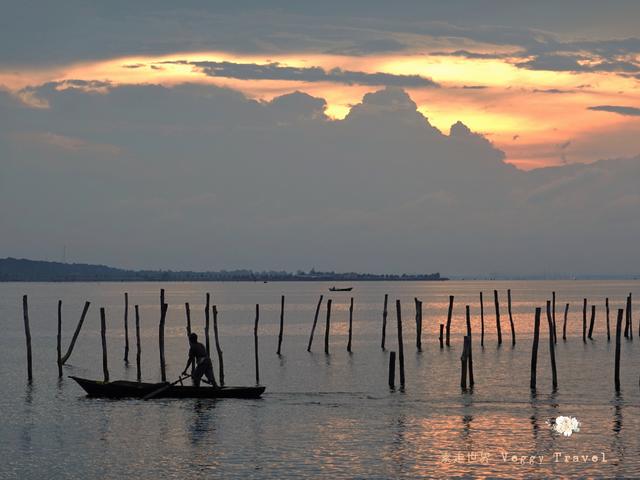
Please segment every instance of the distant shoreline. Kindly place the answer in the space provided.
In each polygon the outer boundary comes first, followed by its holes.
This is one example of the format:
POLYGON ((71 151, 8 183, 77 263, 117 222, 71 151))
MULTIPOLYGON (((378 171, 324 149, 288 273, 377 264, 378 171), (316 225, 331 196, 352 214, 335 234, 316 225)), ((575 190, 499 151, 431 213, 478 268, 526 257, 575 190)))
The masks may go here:
POLYGON ((445 281, 450 280, 439 273, 421 274, 375 274, 352 272, 341 273, 331 272, 323 272, 312 270, 308 272, 299 271, 294 273, 282 271, 271 271, 255 272, 251 270, 216 271, 206 272, 149 270, 126 270, 100 265, 54 262, 24 259, 5 258, 0 260, 0 282, 205 282, 209 281, 232 282, 340 282, 381 281, 445 281))

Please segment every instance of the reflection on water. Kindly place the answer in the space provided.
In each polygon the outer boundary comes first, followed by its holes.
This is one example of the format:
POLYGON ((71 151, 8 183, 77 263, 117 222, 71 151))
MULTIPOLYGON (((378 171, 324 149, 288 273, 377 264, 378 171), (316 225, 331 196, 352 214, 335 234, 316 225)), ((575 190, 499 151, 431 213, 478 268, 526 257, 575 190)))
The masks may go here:
MULTIPOLYGON (((530 477, 640 476, 640 391, 637 380, 638 339, 623 342, 621 379, 624 395, 613 392, 613 345, 606 341, 605 322, 596 323, 593 342, 581 343, 581 308, 570 309, 567 341, 556 344, 559 389, 552 389, 548 342, 541 339, 538 354, 538 389, 529 390, 532 310, 543 305, 551 290, 558 292, 558 300, 579 304, 586 295, 596 304, 608 296, 613 307, 623 302, 629 291, 638 291, 637 283, 539 282, 510 282, 518 344, 511 349, 508 340, 498 349, 491 305, 485 304, 485 349, 479 349, 479 335, 474 335, 474 390, 460 391, 460 353, 466 328, 462 305, 471 304, 473 332, 479 332, 478 291, 505 290, 508 284, 494 282, 375 284, 355 284, 353 354, 346 353, 346 324, 349 296, 333 296, 335 320, 330 337, 330 355, 323 354, 323 325, 319 322, 313 354, 305 350, 318 296, 327 289, 319 284, 164 284, 170 306, 166 339, 168 377, 175 378, 186 360, 183 302, 190 300, 193 312, 202 312, 198 302, 209 289, 219 308, 220 335, 225 347, 225 376, 229 384, 253 384, 253 315, 256 302, 261 304, 261 379, 269 388, 262 400, 140 400, 111 401, 87 399, 69 378, 58 379, 55 361, 55 307, 58 297, 72 310, 89 298, 93 305, 72 357, 75 367, 65 365, 65 374, 101 378, 98 306, 107 307, 111 377, 135 380, 135 370, 123 364, 122 293, 126 288, 132 302, 140 304, 143 380, 156 381, 159 375, 157 341, 158 304, 156 284, 56 284, 30 285, 0 284, 0 365, 14 365, 2 370, 0 442, 0 478, 42 478, 42 471, 55 478, 120 478, 187 478, 196 476, 238 478, 395 478, 475 476, 530 477), (406 386, 403 390, 387 388, 389 351, 397 349, 395 336, 389 335, 387 353, 379 347, 382 301, 386 292, 412 306, 414 297, 424 300, 422 353, 415 352, 415 326, 408 320, 404 331, 406 386), (23 292, 29 293, 34 349, 34 385, 25 385, 23 341, 19 301, 23 292), (455 296, 450 349, 438 348, 438 323, 446 319, 449 293, 455 296), (567 438, 553 432, 551 422, 559 415, 577 416, 581 430, 567 438), (287 294, 283 356, 276 355, 280 294, 287 294), (555 452, 578 458, 579 462, 553 462, 555 452), (608 463, 583 462, 581 458, 604 454, 608 463), (543 463, 530 463, 541 456, 543 463)), ((192 314, 193 329, 202 334, 203 320, 192 314)), ((502 331, 509 334, 508 317, 502 331)))

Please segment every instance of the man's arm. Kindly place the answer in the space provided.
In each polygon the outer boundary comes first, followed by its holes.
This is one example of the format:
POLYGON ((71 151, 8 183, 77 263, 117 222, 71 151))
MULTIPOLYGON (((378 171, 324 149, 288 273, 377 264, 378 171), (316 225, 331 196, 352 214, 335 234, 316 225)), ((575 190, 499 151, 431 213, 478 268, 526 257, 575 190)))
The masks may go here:
POLYGON ((185 375, 190 366, 192 365, 195 359, 194 354, 193 356, 191 351, 190 349, 188 360, 184 370, 183 369, 182 375, 185 375))

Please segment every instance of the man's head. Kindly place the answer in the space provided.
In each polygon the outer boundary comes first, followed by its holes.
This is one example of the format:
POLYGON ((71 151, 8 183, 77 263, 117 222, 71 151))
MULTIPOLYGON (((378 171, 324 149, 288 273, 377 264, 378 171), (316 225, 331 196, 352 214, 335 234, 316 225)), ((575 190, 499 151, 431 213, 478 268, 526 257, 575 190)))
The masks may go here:
POLYGON ((197 343, 198 337, 196 333, 193 333, 189 334, 189 342, 193 344, 193 343, 197 343))

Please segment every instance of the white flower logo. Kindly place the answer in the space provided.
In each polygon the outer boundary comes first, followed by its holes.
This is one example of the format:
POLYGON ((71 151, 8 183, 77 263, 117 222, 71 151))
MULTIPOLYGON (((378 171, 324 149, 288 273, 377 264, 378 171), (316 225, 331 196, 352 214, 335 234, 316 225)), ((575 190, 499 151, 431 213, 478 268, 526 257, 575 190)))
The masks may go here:
POLYGON ((580 422, 575 417, 559 416, 555 420, 552 428, 556 432, 568 437, 572 435, 572 433, 580 431, 580 422))

